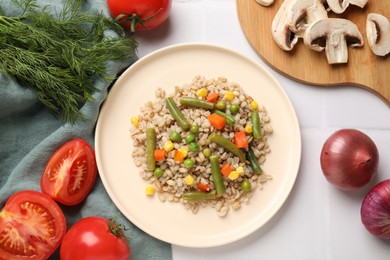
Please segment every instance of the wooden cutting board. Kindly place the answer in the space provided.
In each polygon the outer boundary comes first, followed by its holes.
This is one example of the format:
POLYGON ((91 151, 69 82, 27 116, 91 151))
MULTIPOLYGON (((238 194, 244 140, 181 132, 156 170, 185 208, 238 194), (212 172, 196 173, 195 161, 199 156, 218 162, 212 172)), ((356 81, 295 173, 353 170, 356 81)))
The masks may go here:
POLYGON ((293 79, 306 84, 324 86, 347 85, 352 85, 362 87, 372 91, 384 100, 390 105, 390 55, 383 57, 379 57, 373 54, 368 44, 365 29, 367 15, 372 12, 384 15, 390 19, 390 0, 369 0, 368 4, 362 9, 356 6, 350 6, 345 13, 339 15, 330 14, 329 17, 340 17, 348 19, 354 22, 358 27, 365 41, 363 47, 355 48, 349 47, 349 60, 347 64, 329 65, 324 52, 318 52, 311 50, 303 44, 302 39, 300 39, 291 52, 284 51, 277 46, 272 37, 271 30, 271 25, 274 17, 283 1, 281 0, 276 0, 272 6, 265 7, 260 5, 254 0, 237 0, 237 12, 242 29, 248 40, 260 57, 273 68, 277 71, 293 79))

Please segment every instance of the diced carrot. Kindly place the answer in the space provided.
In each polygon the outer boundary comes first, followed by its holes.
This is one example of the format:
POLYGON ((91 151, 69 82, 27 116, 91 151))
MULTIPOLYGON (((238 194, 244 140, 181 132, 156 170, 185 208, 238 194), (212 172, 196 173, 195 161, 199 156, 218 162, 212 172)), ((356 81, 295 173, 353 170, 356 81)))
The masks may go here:
POLYGON ((174 160, 178 162, 183 162, 183 161, 185 157, 184 153, 182 151, 178 150, 176 150, 174 156, 174 160))
POLYGON ((245 131, 238 131, 240 132, 236 132, 234 136, 234 141, 235 145, 239 148, 248 148, 248 141, 246 136, 245 131))
POLYGON ((231 165, 227 163, 223 165, 221 169, 221 172, 223 176, 228 177, 229 175, 232 171, 233 170, 231 166, 229 166, 231 165))
POLYGON ((207 192, 210 191, 209 185, 208 184, 198 183, 197 186, 197 188, 201 191, 207 192))
POLYGON ((212 114, 208 116, 208 120, 209 120, 212 126, 219 130, 223 129, 224 128, 226 124, 226 119, 221 116, 217 115, 219 114, 212 113, 212 114))
POLYGON ((218 93, 214 92, 211 92, 206 98, 207 101, 212 102, 216 102, 219 96, 218 93))
POLYGON ((155 161, 160 161, 164 160, 166 155, 166 151, 163 149, 159 150, 155 150, 154 152, 154 155, 155 161))

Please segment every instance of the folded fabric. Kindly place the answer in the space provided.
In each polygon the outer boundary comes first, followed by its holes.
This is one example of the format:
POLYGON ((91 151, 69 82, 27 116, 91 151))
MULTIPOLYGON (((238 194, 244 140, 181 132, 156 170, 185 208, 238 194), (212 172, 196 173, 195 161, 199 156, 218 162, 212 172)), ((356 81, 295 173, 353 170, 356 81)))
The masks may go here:
MULTIPOLYGON (((0 178, 0 202, 4 205, 10 195, 18 191, 28 189, 40 191, 40 179, 44 168, 51 154, 65 142, 76 137, 81 137, 94 147, 94 130, 100 107, 106 97, 108 88, 112 82, 97 80, 95 85, 97 90, 94 94, 94 100, 85 104, 80 110, 88 119, 79 121, 74 125, 67 124, 62 125, 61 120, 48 111, 38 100, 34 92, 30 89, 5 76, 0 74, 0 178)), ((127 229, 126 233, 131 249, 131 259, 172 259, 171 245, 156 239, 143 232, 126 219, 115 206, 106 192, 102 183, 98 176, 91 192, 85 201, 76 206, 61 206, 66 217, 68 228, 80 219, 89 216, 100 216, 108 218, 116 218, 118 223, 123 224, 127 229)), ((107 14, 105 1, 100 0, 85 1, 85 8, 107 14)), ((113 76, 117 75, 133 62, 122 63, 109 62, 107 66, 109 74, 113 76)), ((11 8, 10 0, 3 0, 0 4, 3 7, 11 8)), ((42 6, 52 4, 50 0, 45 1, 41 0, 37 2, 42 6)), ((58 250, 50 259, 59 259, 58 250)), ((7 13, 12 13, 12 9, 7 9, 7 13)), ((59 1, 55 4, 60 5, 63 1, 59 1)))

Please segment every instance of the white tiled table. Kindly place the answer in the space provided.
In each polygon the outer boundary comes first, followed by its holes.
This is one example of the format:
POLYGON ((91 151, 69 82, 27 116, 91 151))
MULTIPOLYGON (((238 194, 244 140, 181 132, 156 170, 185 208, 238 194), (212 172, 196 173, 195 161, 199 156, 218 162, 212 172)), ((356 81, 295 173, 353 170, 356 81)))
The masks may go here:
POLYGON ((302 157, 300 170, 294 188, 281 210, 263 227, 249 236, 236 242, 221 247, 198 249, 188 248, 172 245, 174 260, 189 259, 250 259, 323 260, 327 259, 342 260, 381 260, 390 259, 390 242, 377 239, 366 231, 360 222, 360 204, 369 187, 381 180, 390 178, 390 107, 375 95, 365 90, 355 87, 323 88, 300 84, 281 75, 266 65, 250 46, 241 29, 238 19, 235 0, 173 0, 172 12, 168 22, 152 32, 138 33, 136 37, 139 43, 138 55, 141 57, 160 48, 177 43, 194 42, 201 42, 217 44, 238 51, 265 66, 284 87, 294 106, 301 126, 302 144, 302 157), (323 143, 328 136, 339 128, 357 128, 368 134, 377 145, 380 155, 379 171, 374 181, 366 188, 353 192, 343 192, 332 187, 324 178, 321 171, 319 157, 323 143))

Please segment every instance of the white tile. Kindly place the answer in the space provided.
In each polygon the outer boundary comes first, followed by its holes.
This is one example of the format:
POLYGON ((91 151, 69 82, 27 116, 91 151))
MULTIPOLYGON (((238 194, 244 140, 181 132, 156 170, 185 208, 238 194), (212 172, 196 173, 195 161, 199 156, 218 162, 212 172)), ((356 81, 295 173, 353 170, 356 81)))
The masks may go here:
POLYGON ((280 83, 290 98, 295 109, 301 126, 303 147, 301 165, 297 181, 290 196, 279 212, 264 227, 245 238, 228 245, 214 248, 195 249, 173 246, 174 260, 217 260, 222 259, 263 260, 328 260, 371 259, 380 260, 388 259, 390 254, 390 244, 368 234, 360 222, 359 208, 363 197, 370 187, 379 181, 390 177, 390 131, 390 113, 389 106, 372 93, 366 90, 351 86, 331 87, 320 87, 298 83, 270 68, 255 52, 243 34, 237 17, 235 0, 173 0, 172 12, 168 22, 153 31, 137 33, 136 38, 140 44, 138 51, 140 57, 158 49, 175 43, 192 42, 204 42, 218 44, 239 52, 264 66, 280 83), (320 152, 327 137, 339 128, 358 128, 367 133, 377 145, 380 153, 380 164, 376 178, 364 189, 354 192, 343 192, 335 188, 325 180, 320 167, 320 152))

